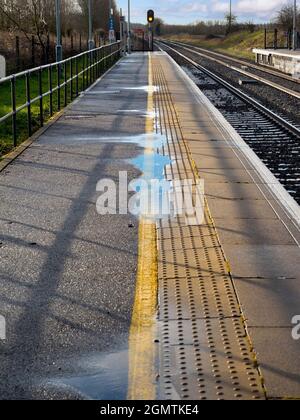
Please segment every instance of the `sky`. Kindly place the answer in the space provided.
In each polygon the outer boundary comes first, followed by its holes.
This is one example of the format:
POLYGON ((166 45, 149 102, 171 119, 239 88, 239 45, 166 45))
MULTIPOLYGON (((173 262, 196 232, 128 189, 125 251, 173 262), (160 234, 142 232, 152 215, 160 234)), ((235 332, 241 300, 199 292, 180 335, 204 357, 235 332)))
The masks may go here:
MULTIPOLYGON (((167 23, 175 23, 177 24, 192 23, 198 20, 208 20, 223 19, 226 12, 229 11, 229 0, 200 0, 196 1, 188 0, 131 0, 132 6, 132 22, 145 23, 147 9, 151 9, 155 10, 156 15, 160 17, 167 23)), ((251 20, 254 22, 266 22, 276 15, 281 6, 292 2, 292 0, 232 0, 233 4, 233 11, 238 17, 240 21, 251 20)), ((127 16, 127 8, 128 0, 117 0, 117 4, 124 9, 127 16)))

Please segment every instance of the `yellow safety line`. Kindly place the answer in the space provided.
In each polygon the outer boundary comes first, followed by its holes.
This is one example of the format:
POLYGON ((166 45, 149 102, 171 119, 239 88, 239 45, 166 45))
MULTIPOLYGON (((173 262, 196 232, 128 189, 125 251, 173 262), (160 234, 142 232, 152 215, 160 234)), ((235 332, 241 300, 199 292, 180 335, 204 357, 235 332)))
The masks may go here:
MULTIPOLYGON (((138 268, 135 299, 131 324, 129 343, 129 371, 128 400, 156 400, 156 352, 155 345, 157 302, 158 289, 156 223, 145 215, 141 217, 139 228, 139 243, 138 268)), ((149 52, 149 84, 147 110, 150 116, 154 109, 153 92, 153 80, 151 55, 149 52)), ((153 149, 150 147, 152 142, 151 137, 147 140, 148 144, 145 150, 145 155, 148 155, 146 171, 153 165, 153 149)), ((154 132, 153 117, 146 117, 146 135, 154 132)))

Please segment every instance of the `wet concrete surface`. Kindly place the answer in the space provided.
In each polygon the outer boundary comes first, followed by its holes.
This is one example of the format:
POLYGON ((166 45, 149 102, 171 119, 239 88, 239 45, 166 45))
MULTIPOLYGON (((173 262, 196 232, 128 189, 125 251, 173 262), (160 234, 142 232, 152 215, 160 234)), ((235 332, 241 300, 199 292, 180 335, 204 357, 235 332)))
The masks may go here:
POLYGON ((7 324, 7 341, 0 341, 0 399, 67 399, 80 399, 125 398, 127 386, 127 345, 135 287, 138 239, 138 221, 131 215, 113 215, 99 216, 96 211, 96 202, 99 195, 96 191, 97 182, 105 177, 118 182, 119 171, 127 171, 129 181, 140 176, 140 171, 128 162, 142 154, 147 112, 148 61, 146 56, 136 55, 120 63, 86 95, 78 101, 21 156, 0 174, 0 314, 5 316, 7 324), (116 78, 118 82, 118 91, 124 91, 124 95, 111 93, 116 90, 116 78), (141 89, 128 89, 134 84, 141 89))

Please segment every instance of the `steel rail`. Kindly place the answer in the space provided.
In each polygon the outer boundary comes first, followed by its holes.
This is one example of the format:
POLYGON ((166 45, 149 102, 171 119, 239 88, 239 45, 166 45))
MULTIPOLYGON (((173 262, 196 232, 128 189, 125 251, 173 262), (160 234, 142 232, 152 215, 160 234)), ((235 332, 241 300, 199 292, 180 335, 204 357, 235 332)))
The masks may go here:
POLYGON ((193 60, 170 46, 165 44, 165 46, 174 52, 186 61, 190 63, 194 67, 201 71, 214 80, 225 87, 225 88, 245 102, 249 104, 262 113, 270 118, 275 122, 280 125, 285 129, 295 135, 300 139, 300 131, 298 128, 288 121, 260 103, 256 100, 250 97, 223 79, 193 60))
POLYGON ((171 42, 172 43, 162 42, 166 45, 175 45, 188 51, 215 62, 225 67, 251 78, 280 91, 296 98, 296 99, 300 99, 300 92, 293 91, 293 90, 285 87, 279 84, 266 79, 262 77, 256 75, 250 72, 231 65, 220 60, 212 57, 209 55, 196 51, 192 48, 185 46, 184 44, 171 42))
POLYGON ((174 44, 183 45, 189 47, 195 48, 197 50, 225 59, 235 62, 243 66, 246 66, 277 77, 294 83, 296 84, 300 84, 300 80, 293 77, 291 75, 285 74, 279 71, 273 70, 270 68, 255 64, 248 61, 245 61, 234 57, 229 55, 223 54, 222 53, 210 50, 193 45, 190 44, 177 41, 167 41, 174 44))

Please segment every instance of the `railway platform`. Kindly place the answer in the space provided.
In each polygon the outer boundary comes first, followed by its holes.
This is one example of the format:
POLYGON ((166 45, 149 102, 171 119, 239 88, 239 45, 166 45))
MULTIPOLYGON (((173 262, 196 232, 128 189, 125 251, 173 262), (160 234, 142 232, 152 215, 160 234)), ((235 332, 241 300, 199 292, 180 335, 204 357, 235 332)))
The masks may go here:
POLYGON ((68 108, 58 120, 49 125, 36 141, 0 173, 0 222, 1 288, 0 309, 7 322, 7 340, 0 343, 0 398, 73 398, 155 400, 252 400, 300 398, 300 342, 295 334, 294 318, 300 314, 300 208, 255 154, 185 73, 165 52, 133 54, 123 58, 103 77, 68 108), (192 193, 193 209, 203 217, 187 217, 186 212, 153 216, 147 205, 134 214, 127 210, 106 213, 99 211, 100 181, 114 182, 118 195, 117 204, 128 184, 137 179, 150 182, 154 179, 167 182, 175 193, 185 184, 192 193), (203 188, 200 201, 195 193, 200 184, 203 188), (122 184, 120 175, 125 175, 127 184, 122 184))
POLYGON ((257 48, 252 51, 255 55, 257 63, 280 70, 284 73, 292 75, 296 79, 300 79, 300 54, 299 50, 293 51, 281 49, 261 49, 257 48))

